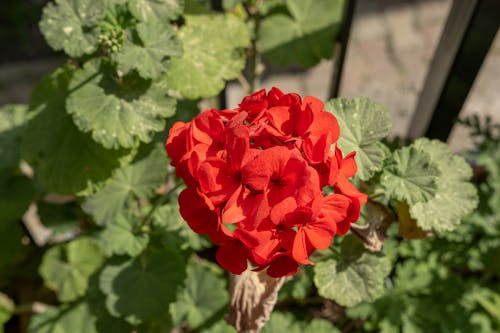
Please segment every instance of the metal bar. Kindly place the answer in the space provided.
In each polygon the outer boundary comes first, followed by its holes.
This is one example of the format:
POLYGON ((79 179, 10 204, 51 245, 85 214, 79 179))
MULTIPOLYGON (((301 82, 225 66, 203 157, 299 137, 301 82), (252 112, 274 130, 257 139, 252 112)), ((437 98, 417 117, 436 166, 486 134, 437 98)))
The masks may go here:
POLYGON ((356 0, 346 0, 343 16, 341 28, 339 35, 338 44, 336 48, 336 53, 330 86, 329 93, 329 99, 332 98, 338 97, 339 93, 343 70, 346 52, 347 51, 351 28, 355 10, 356 0))
POLYGON ((451 10, 423 88, 409 131, 409 137, 414 138, 424 135, 430 138, 435 138, 446 141, 453 127, 455 120, 459 113, 493 41, 499 26, 500 1, 496 0, 473 0, 469 1, 455 0, 451 10))

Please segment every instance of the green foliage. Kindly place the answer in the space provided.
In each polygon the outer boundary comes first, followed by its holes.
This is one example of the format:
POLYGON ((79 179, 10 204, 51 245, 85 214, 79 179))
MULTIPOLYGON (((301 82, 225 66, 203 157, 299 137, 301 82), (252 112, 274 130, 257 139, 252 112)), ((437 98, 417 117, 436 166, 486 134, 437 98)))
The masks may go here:
POLYGON ((382 295, 384 291, 384 279, 389 273, 391 269, 390 263, 386 258, 367 252, 360 241, 352 235, 344 237, 341 245, 339 258, 326 260, 318 263, 315 267, 315 274, 314 281, 320 295, 326 298, 334 300, 341 305, 350 307, 364 301, 371 301, 382 295))
POLYGON ((39 269, 40 274, 44 280, 45 285, 56 292, 60 301, 63 302, 73 301, 84 295, 88 286, 88 279, 101 265, 103 261, 103 257, 99 248, 90 238, 79 238, 67 244, 62 244, 51 247, 44 255, 42 262, 39 269))
POLYGON ((102 189, 96 193, 86 198, 82 206, 83 210, 87 213, 93 216, 95 222, 101 226, 114 223, 117 216, 126 212, 133 200, 139 200, 149 198, 154 190, 158 188, 166 176, 167 159, 165 151, 160 147, 156 147, 147 157, 139 161, 121 168, 113 175, 102 189))
POLYGON ((315 66, 322 59, 330 59, 333 55, 334 41, 339 30, 344 4, 344 0, 285 0, 285 13, 280 11, 264 18, 259 33, 260 48, 266 60, 274 65, 283 66, 297 63, 305 67, 315 66))
POLYGON ((196 328, 202 325, 208 320, 213 320, 214 316, 221 318, 225 314, 229 299, 226 284, 221 276, 220 268, 203 265, 192 258, 187 268, 187 276, 185 282, 185 286, 179 293, 177 297, 177 301, 171 305, 170 311, 172 315, 173 321, 176 326, 181 326, 182 322, 186 321, 190 327, 196 328))
POLYGON ((182 283, 186 275, 184 259, 176 252, 166 249, 156 249, 152 248, 135 258, 112 260, 106 264, 100 276, 100 289, 106 296, 106 307, 112 315, 124 317, 128 321, 135 324, 146 320, 157 319, 167 315, 170 304, 176 300, 176 287, 182 283))
POLYGON ((224 82, 238 77, 245 64, 245 60, 242 49, 249 45, 249 35, 244 22, 235 16, 228 14, 224 15, 200 15, 186 16, 186 25, 179 30, 179 38, 183 45, 183 55, 179 58, 173 58, 165 77, 168 87, 182 96, 191 99, 214 96, 224 88, 224 82))
POLYGON ((34 90, 30 103, 30 111, 33 117, 27 124, 22 140, 22 147, 23 157, 34 166, 37 181, 47 190, 64 194, 76 193, 85 189, 89 182, 98 182, 106 179, 116 167, 120 165, 119 158, 126 152, 106 149, 97 143, 88 135, 81 132, 74 124, 70 115, 66 113, 65 101, 68 95, 68 84, 73 74, 73 70, 69 67, 62 67, 43 79, 34 90))
MULTIPOLYGON (((339 0, 269 0, 263 1, 224 0, 216 10, 217 2, 202 0, 51 0, 43 11, 40 28, 50 47, 67 53, 69 61, 42 79, 33 92, 29 106, 9 105, 0 109, 0 325, 24 322, 24 313, 44 301, 46 310, 31 316, 28 332, 139 332, 186 332, 219 333, 236 331, 223 321, 229 301, 227 273, 214 264, 215 249, 206 237, 194 233, 180 216, 177 197, 183 187, 169 163, 163 146, 169 129, 176 121, 189 122, 199 111, 198 105, 213 105, 215 99, 200 100, 218 95, 230 80, 236 79, 255 88, 264 67, 260 55, 273 65, 299 64, 307 68, 331 56, 345 3, 339 0)), ((443 143, 421 139, 406 147, 390 148, 381 142, 387 135, 392 121, 384 107, 365 98, 331 100, 325 108, 337 118, 342 132, 338 145, 346 153, 355 150, 358 173, 355 181, 371 202, 384 207, 375 214, 366 208, 352 233, 334 240, 330 248, 315 255, 316 265, 304 267, 281 288, 277 309, 262 332, 467 332, 494 332, 499 330, 500 269, 496 263, 500 254, 500 147, 497 128, 488 122, 470 121, 478 138, 484 138, 473 156, 480 210, 467 217, 477 204, 476 188, 468 182, 472 172, 464 159, 454 156, 443 143), (399 236, 427 237, 433 232, 435 237, 404 242, 399 236), (406 224, 414 233, 401 231, 406 224)))
POLYGON ((362 180, 367 180, 382 169, 384 159, 386 158, 386 152, 383 145, 380 140, 386 137, 392 124, 392 120, 387 110, 381 105, 373 102, 366 98, 346 99, 340 98, 329 101, 325 106, 325 110, 329 111, 337 118, 341 130, 341 134, 338 143, 340 149, 347 153, 352 151, 356 151, 355 159, 358 169, 357 176, 362 180))
POLYGON ((82 132, 91 132, 94 140, 107 148, 117 148, 121 147, 130 148, 136 144, 136 139, 145 142, 151 142, 152 133, 162 130, 165 124, 164 118, 173 115, 175 108, 175 100, 166 97, 165 92, 159 86, 148 81, 133 73, 120 78, 115 70, 105 65, 99 66, 95 63, 89 62, 80 70, 76 71, 69 84, 70 94, 67 100, 67 112, 72 115, 76 125, 82 132))
POLYGON ((40 22, 40 29, 44 35, 49 45, 56 50, 64 50, 70 57, 79 57, 96 51, 97 47, 97 40, 93 28, 102 17, 104 12, 104 0, 56 0, 55 3, 50 3, 44 8, 42 18, 40 22))

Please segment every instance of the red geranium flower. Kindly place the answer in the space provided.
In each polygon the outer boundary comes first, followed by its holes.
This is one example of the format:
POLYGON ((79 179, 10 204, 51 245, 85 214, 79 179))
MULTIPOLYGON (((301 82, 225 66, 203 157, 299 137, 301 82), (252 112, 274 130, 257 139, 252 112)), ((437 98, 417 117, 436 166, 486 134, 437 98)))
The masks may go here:
POLYGON ((359 216, 360 206, 366 202, 367 196, 359 191, 348 179, 356 173, 355 152, 344 155, 336 145, 340 132, 337 121, 333 115, 325 111, 322 101, 310 96, 303 99, 298 94, 286 94, 275 87, 268 92, 261 90, 244 98, 238 108, 230 110, 206 110, 188 123, 178 122, 172 126, 166 144, 166 149, 177 172, 177 176, 183 178, 187 187, 179 196, 180 213, 194 232, 207 235, 219 248, 215 257, 220 265, 234 274, 239 274, 246 270, 249 262, 256 270, 266 269, 268 274, 273 277, 296 274, 299 264, 313 264, 309 258, 316 249, 322 250, 329 247, 335 235, 344 235, 359 216), (322 194, 324 186, 330 186, 335 193, 327 195, 322 194), (232 232, 226 227, 228 223, 233 225, 232 232))

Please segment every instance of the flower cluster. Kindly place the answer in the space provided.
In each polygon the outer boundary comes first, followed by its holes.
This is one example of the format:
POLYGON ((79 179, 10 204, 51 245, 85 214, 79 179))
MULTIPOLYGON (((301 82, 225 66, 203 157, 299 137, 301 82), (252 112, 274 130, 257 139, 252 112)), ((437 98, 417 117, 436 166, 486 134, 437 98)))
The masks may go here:
POLYGON ((298 264, 312 264, 309 258, 316 249, 328 249, 335 234, 344 235, 359 217, 360 207, 366 200, 366 195, 358 191, 347 179, 357 172, 353 152, 344 156, 336 145, 339 135, 339 126, 334 116, 324 110, 323 102, 309 95, 303 99, 295 93, 285 94, 276 87, 267 92, 262 90, 244 98, 238 108, 229 110, 206 110, 187 123, 177 121, 171 129, 166 144, 166 149, 177 172, 188 187, 179 195, 180 213, 194 231, 200 234, 206 234, 219 248, 215 257, 221 266, 233 273, 239 274, 246 270, 248 261, 256 266, 257 270, 267 269, 268 276, 276 277, 295 274, 298 270, 298 264), (325 195, 322 190, 327 186, 333 188, 333 193, 325 195))

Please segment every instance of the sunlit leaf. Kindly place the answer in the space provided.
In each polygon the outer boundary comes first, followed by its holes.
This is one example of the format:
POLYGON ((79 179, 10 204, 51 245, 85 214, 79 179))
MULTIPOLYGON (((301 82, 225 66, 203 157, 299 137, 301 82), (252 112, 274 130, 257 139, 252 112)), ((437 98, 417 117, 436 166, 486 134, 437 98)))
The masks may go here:
POLYGON ((106 149, 92 140, 91 136, 80 132, 73 122, 71 116, 66 113, 65 103, 68 92, 68 83, 72 75, 72 70, 66 67, 57 70, 44 78, 34 90, 30 103, 30 112, 37 115, 28 122, 23 136, 22 145, 23 157, 33 164, 35 171, 35 177, 47 190, 64 194, 74 193, 85 189, 89 182, 94 182, 106 179, 119 164, 119 157, 127 152, 106 149))
POLYGON ((129 8, 131 12, 137 19, 145 22, 157 20, 163 22, 176 19, 183 11, 184 0, 134 0, 128 2, 129 8))
POLYGON ((128 73, 135 68, 142 77, 148 79, 154 79, 159 77, 166 69, 166 62, 169 56, 178 56, 182 53, 180 44, 175 38, 175 33, 170 25, 165 25, 154 21, 146 23, 139 23, 136 28, 140 41, 134 42, 130 40, 126 41, 120 51, 112 55, 118 64, 118 66, 124 73, 128 73))
POLYGON ((133 147, 137 140, 144 142, 150 142, 154 133, 163 130, 165 125, 165 118, 173 115, 175 111, 175 100, 166 96, 165 90, 161 89, 150 81, 143 79, 134 73, 119 78, 117 73, 112 68, 105 65, 98 66, 96 62, 89 62, 80 70, 76 71, 70 82, 71 93, 67 101, 67 110, 73 117, 78 128, 83 131, 92 133, 92 138, 107 148, 133 147))
POLYGON ((39 273, 43 277, 45 285, 53 290, 57 293, 59 300, 63 302, 72 301, 84 295, 88 285, 88 278, 102 265, 103 257, 97 245, 90 238, 79 238, 67 244, 59 244, 52 247, 45 253, 39 268, 39 273))
POLYGON ((340 137, 338 143, 339 148, 345 153, 356 151, 355 159, 358 168, 357 175, 361 180, 367 180, 372 177, 374 173, 381 170, 385 157, 385 152, 380 141, 388 135, 392 122, 390 115, 386 109, 382 105, 373 102, 366 98, 360 98, 350 99, 340 98, 332 100, 325 105, 325 110, 329 111, 337 118, 340 128, 340 137))
POLYGON ((334 42, 340 27, 344 3, 342 0, 285 0, 288 13, 279 12, 268 16, 263 20, 259 35, 260 46, 265 58, 274 65, 285 66, 296 63, 300 64, 306 67, 314 66, 323 58, 330 59, 333 55, 334 42))
POLYGON ((54 50, 64 50, 70 57, 79 57, 94 52, 97 48, 97 35, 93 30, 104 13, 104 4, 102 0, 55 0, 55 2, 47 4, 43 11, 42 18, 40 22, 40 29, 48 43, 54 50))
POLYGON ((194 15, 185 17, 186 23, 179 31, 178 37, 183 46, 183 53, 181 57, 172 57, 169 67, 165 77, 169 89, 187 98, 194 99, 202 97, 210 97, 219 93, 223 88, 226 81, 238 77, 245 64, 245 60, 242 49, 249 45, 249 33, 243 21, 235 16, 227 14, 223 15, 194 15))
POLYGON ((319 262, 315 266, 315 274, 314 281, 318 289, 319 294, 326 298, 334 300, 341 305, 350 307, 364 301, 372 301, 383 294, 384 288, 384 280, 391 270, 391 266, 388 259, 372 253, 367 252, 360 241, 354 236, 345 236, 341 244, 340 258, 319 262))

